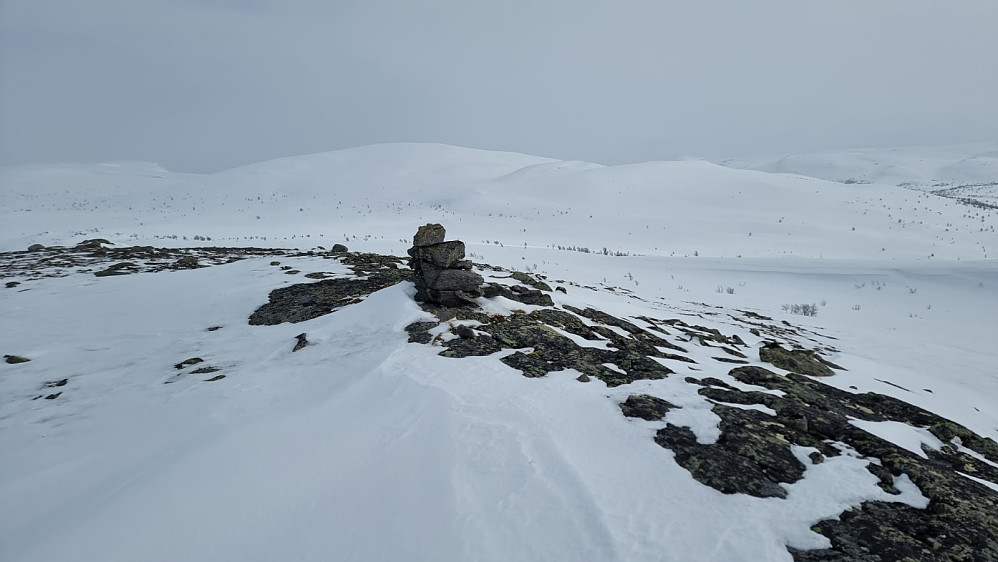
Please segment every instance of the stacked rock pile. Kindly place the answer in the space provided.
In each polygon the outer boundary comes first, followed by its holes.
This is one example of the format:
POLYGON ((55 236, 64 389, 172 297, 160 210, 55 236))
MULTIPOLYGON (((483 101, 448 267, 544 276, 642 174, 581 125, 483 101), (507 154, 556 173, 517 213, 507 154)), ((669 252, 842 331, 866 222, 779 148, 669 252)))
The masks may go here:
POLYGON ((407 252, 411 258, 409 264, 415 273, 413 279, 417 292, 414 298, 420 302, 428 302, 447 307, 477 305, 475 298, 482 296, 483 277, 471 271, 472 263, 465 259, 465 244, 460 241, 445 241, 445 228, 439 224, 427 224, 419 228, 414 238, 413 245, 407 252))

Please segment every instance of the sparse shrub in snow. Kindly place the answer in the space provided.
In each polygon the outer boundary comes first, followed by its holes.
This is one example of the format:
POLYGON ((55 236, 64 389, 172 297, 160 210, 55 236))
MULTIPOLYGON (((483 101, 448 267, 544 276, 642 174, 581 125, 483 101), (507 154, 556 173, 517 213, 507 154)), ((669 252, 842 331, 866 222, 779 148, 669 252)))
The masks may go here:
POLYGON ((813 304, 786 304, 782 305, 782 311, 793 314, 813 317, 817 315, 818 309, 817 305, 812 303, 813 304))

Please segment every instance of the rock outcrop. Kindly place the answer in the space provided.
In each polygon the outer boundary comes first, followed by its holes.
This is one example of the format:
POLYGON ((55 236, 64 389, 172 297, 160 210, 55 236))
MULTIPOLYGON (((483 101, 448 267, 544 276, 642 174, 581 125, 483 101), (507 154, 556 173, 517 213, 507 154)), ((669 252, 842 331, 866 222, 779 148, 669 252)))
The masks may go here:
POLYGON ((465 244, 460 241, 445 241, 445 228, 439 224, 428 224, 419 228, 413 239, 413 247, 407 251, 410 258, 409 264, 414 273, 413 281, 417 290, 415 297, 416 301, 432 303, 446 307, 472 306, 477 304, 475 299, 483 295, 481 287, 485 279, 480 275, 471 271, 472 263, 465 259, 465 244))

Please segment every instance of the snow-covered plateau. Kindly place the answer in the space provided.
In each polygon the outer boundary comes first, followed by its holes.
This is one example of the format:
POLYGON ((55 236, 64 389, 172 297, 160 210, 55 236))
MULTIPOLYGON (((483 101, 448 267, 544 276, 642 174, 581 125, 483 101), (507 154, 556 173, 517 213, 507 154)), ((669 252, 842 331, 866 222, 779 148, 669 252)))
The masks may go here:
POLYGON ((657 162, 611 166, 427 144, 387 144, 276 160, 211 174, 176 174, 149 163, 25 166, 0 169, 0 437, 0 561, 230 560, 627 561, 998 560, 998 198, 998 144, 842 152, 774 159, 657 162), (450 309, 418 303, 406 256, 419 225, 442 223, 492 290, 472 307, 450 309))

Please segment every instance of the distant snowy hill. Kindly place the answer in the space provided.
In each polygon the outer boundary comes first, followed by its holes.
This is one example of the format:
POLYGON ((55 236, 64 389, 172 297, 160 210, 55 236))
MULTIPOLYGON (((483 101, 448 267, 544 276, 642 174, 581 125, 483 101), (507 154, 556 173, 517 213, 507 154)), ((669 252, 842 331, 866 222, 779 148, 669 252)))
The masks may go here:
POLYGON ((935 147, 912 147, 859 149, 844 151, 832 151, 767 158, 731 159, 719 161, 721 165, 737 169, 749 169, 782 174, 794 174, 843 183, 881 183, 940 193, 945 196, 975 200, 998 207, 998 142, 935 147))
POLYGON ((982 143, 932 147, 873 148, 823 152, 767 158, 731 159, 719 161, 722 165, 738 169, 750 169, 774 173, 796 174, 838 182, 849 181, 898 185, 904 183, 916 184, 943 183, 982 183, 998 181, 998 141, 991 143, 982 143))
POLYGON ((146 163, 34 166, 0 169, 0 554, 2 562, 229 560, 598 561, 810 562, 876 556, 937 561, 998 551, 998 352, 998 211, 930 193, 938 182, 989 182, 996 146, 843 153, 751 163, 691 161, 609 166, 431 144, 388 144, 274 160, 212 174, 176 174, 146 163), (477 273, 513 294, 544 293, 550 305, 481 296, 477 308, 460 312, 419 307, 404 258, 418 225, 441 222, 451 238, 463 240, 477 273), (250 325, 249 316, 265 304, 324 313, 268 325, 250 325), (816 355, 834 365, 818 376, 793 374, 816 355), (804 352, 774 364, 772 345, 804 352))

